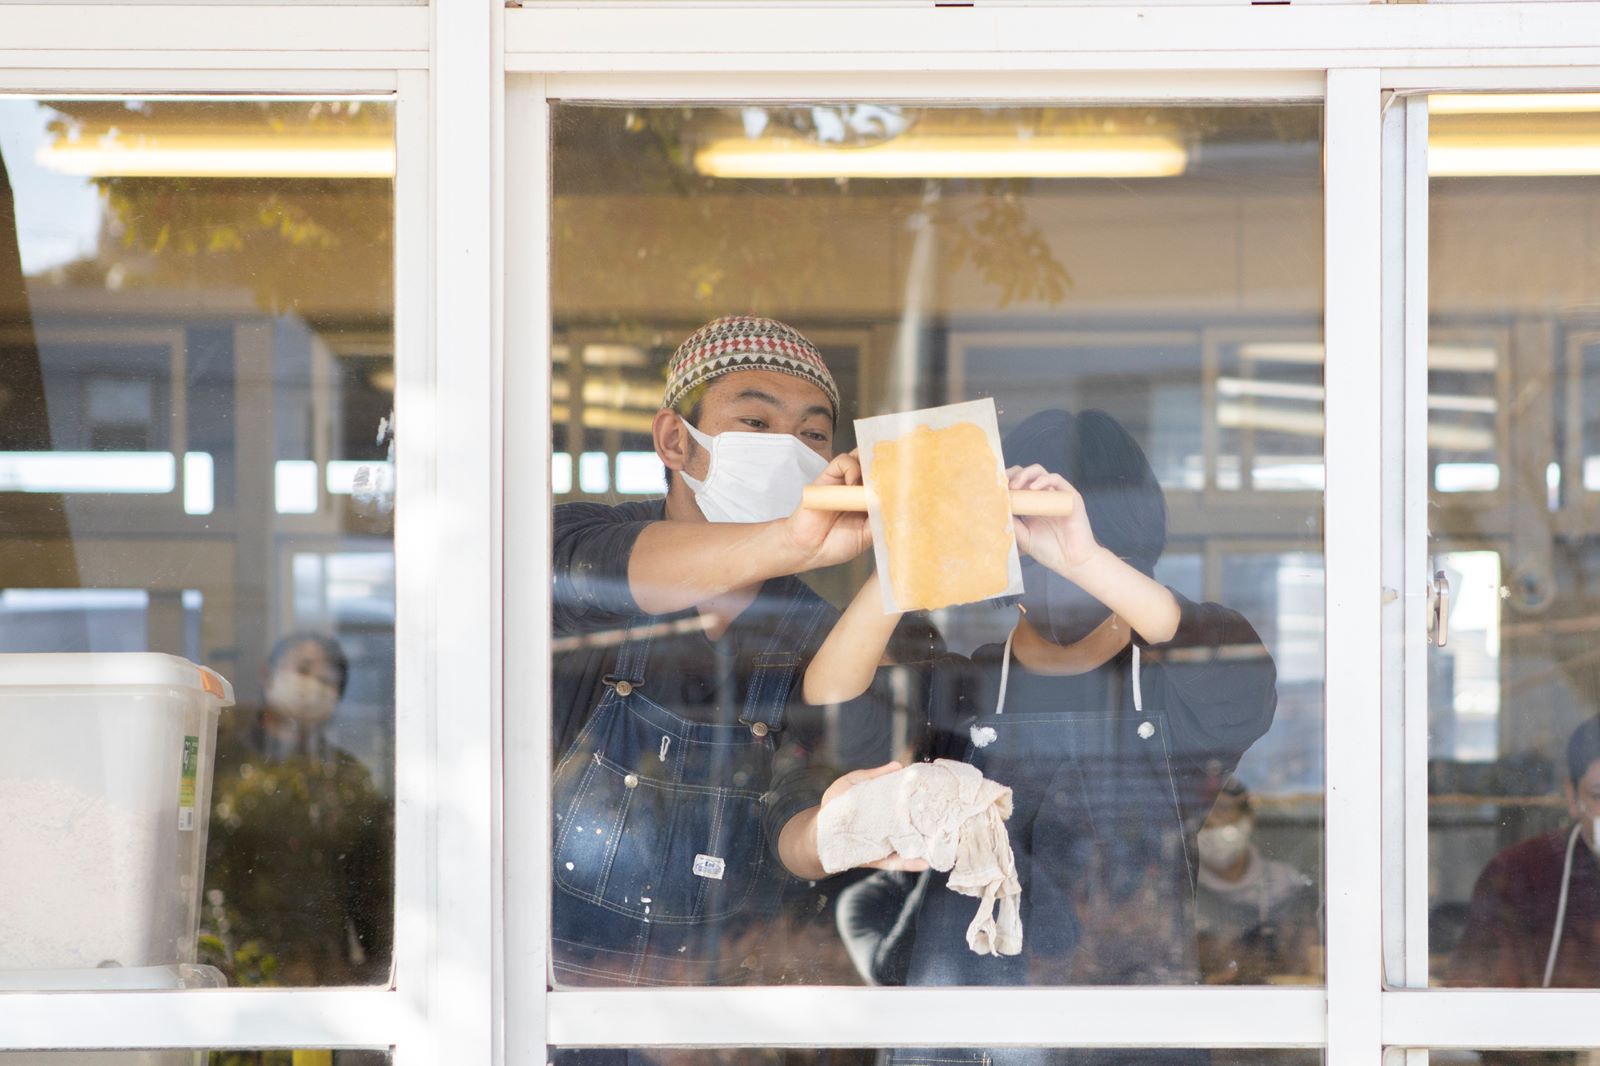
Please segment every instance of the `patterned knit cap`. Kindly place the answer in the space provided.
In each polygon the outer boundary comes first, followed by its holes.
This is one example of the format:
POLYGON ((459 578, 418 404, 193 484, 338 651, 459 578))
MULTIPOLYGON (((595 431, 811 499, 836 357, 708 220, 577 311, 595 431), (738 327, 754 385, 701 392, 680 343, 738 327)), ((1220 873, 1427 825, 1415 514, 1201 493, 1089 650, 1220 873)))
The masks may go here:
POLYGON ((667 366, 667 386, 662 406, 673 409, 696 387, 728 373, 741 370, 766 370, 792 375, 818 386, 827 396, 837 422, 840 404, 839 390, 818 349, 795 329, 776 320, 747 316, 726 316, 712 321, 694 332, 677 350, 667 366))

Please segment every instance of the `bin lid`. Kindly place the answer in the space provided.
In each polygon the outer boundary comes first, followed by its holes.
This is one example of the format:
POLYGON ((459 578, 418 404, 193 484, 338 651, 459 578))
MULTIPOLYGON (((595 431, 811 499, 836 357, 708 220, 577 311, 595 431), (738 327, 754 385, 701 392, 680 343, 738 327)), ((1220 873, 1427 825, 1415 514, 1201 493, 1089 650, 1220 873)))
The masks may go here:
POLYGON ((162 990, 194 988, 226 988, 226 980, 221 972, 210 966, 186 964, 174 965, 124 968, 112 966, 96 968, 76 969, 0 970, 0 991, 162 990))
POLYGON ((218 673, 178 656, 159 653, 102 652, 98 653, 22 653, 0 654, 0 688, 105 686, 112 688, 135 687, 176 687, 197 690, 216 700, 224 707, 235 703, 232 685, 218 673))

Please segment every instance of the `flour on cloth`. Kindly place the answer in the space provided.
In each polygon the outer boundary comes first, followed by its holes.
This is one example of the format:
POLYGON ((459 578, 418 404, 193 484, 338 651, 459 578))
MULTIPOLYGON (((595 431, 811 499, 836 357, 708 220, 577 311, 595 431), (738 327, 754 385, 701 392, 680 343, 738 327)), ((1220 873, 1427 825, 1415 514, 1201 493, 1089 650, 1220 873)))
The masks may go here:
POLYGON ((964 763, 944 759, 914 765, 859 784, 822 808, 816 825, 821 863, 832 874, 897 853, 907 859, 926 859, 932 868, 949 873, 947 885, 952 891, 979 898, 979 906, 965 937, 970 948, 978 954, 1015 955, 1021 951, 1020 883, 1004 822, 1012 812, 1012 789, 984 778, 979 769, 964 763))

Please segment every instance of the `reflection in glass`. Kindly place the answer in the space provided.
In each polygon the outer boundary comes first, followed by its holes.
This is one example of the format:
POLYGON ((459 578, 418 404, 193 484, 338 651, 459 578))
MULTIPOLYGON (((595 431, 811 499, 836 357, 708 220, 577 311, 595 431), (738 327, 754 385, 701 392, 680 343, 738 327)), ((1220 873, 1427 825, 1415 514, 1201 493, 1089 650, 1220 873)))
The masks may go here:
POLYGON ((172 1050, 52 1051, 0 1052, 0 1066, 384 1066, 392 1060, 389 1052, 376 1050, 297 1049, 260 1051, 231 1050, 225 1051, 172 1050))
MULTIPOLYGON (((223 712, 213 763, 208 853, 198 955, 230 984, 326 984, 388 980, 392 916, 393 662, 393 109, 386 101, 12 100, 0 104, 0 395, 0 653, 165 652, 205 665, 232 682, 238 705, 223 712)), ((85 773, 116 770, 86 748, 85 773)), ((5 973, 3 987, 29 987, 27 974, 5 973)))
MULTIPOLYGON (((1600 1049, 1579 1049, 1559 1049, 1429 1050, 1427 1060, 1430 1066, 1590 1066, 1600 1060, 1600 1049)), ((1386 1054, 1386 1064, 1390 1061, 1389 1056, 1405 1055, 1404 1049, 1390 1049, 1386 1054)))
POLYGON ((1591 96, 1554 94, 1547 96, 1449 96, 1430 105, 1429 573, 1442 572, 1450 590, 1448 638, 1428 649, 1430 950, 1434 983, 1505 987, 1594 987, 1600 984, 1600 866, 1593 857, 1591 807, 1600 811, 1600 791, 1588 798, 1592 735, 1600 726, 1600 681, 1593 649, 1597 532, 1589 463, 1599 399, 1592 365, 1594 292, 1586 266, 1593 253, 1593 235, 1570 222, 1600 204, 1600 172, 1572 150, 1600 134, 1600 115, 1591 96))
MULTIPOLYGON (((552 1049, 552 1066, 736 1066, 878 1066, 886 1052, 868 1049, 641 1049, 563 1049, 552 1049)), ((1325 1059, 1322 1051, 1218 1049, 1171 1050, 1111 1049, 1007 1049, 1004 1053, 1010 1057, 992 1059, 995 1064, 1025 1063, 1032 1066, 1126 1066, 1155 1061, 1178 1061, 1213 1066, 1317 1066, 1325 1059)), ((979 1050, 956 1049, 952 1057, 937 1060, 940 1066, 981 1066, 988 1061, 979 1050)))
MULTIPOLYGON (((1320 111, 1305 106, 949 109, 867 105, 668 108, 559 105, 554 117, 552 468, 555 507, 555 949, 557 982, 1193 983, 1202 980, 1192 919, 1197 835, 1236 764, 1251 793, 1254 854, 1320 882, 1322 361, 1320 111), (1020 651, 999 696, 1019 605, 992 597, 885 622, 860 541, 781 563, 746 531, 695 524, 701 516, 789 519, 794 498, 766 514, 774 478, 736 475, 761 461, 805 471, 857 446, 854 419, 992 397, 1005 463, 1038 462, 1082 482, 1095 535, 1111 552, 1094 563, 1172 610, 1133 655, 1130 624, 1039 558, 1025 557, 1023 606, 1062 651, 1104 625, 1106 655, 1059 671, 1020 651), (948 891, 943 874, 858 869, 827 878, 818 854, 789 848, 841 772, 942 755, 978 767, 1013 790, 1005 837, 1020 873, 1022 954, 979 957, 967 945, 977 900, 948 891), (812 669, 830 632, 854 657, 847 671, 812 669), (757 344, 720 317, 732 311, 769 319, 757 344), (834 626, 858 589, 868 630, 834 626), (757 724, 769 741, 752 762, 743 747, 757 724)), ((1317 889, 1281 952, 1216 980, 1318 980, 1317 889)))

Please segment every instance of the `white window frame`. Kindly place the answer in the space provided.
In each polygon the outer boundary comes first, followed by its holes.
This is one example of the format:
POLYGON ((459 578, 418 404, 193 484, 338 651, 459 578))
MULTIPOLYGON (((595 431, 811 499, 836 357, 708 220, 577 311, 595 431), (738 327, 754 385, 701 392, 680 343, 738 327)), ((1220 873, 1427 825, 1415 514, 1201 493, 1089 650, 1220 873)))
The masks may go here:
POLYGON ((1385 933, 1393 975, 1408 952, 1402 915, 1417 917, 1416 852, 1426 844, 1406 686, 1417 684, 1384 637, 1415 642, 1415 498, 1383 478, 1386 457, 1414 460, 1416 415, 1417 320, 1427 283, 1384 272, 1386 246, 1418 264, 1416 239, 1384 232, 1385 91, 1600 88, 1600 4, 1554 3, 1370 6, 1064 6, 987 0, 949 9, 904 0, 710 3, 534 0, 512 11, 494 0, 434 0, 433 5, 0 4, 0 94, 393 94, 397 104, 397 375, 413 411, 400 436, 396 988, 0 994, 0 1049, 155 1047, 394 1047, 398 1064, 543 1063, 545 1041, 596 1045, 833 1046, 981 1042, 1139 1046, 1324 1047, 1336 1066, 1376 1066, 1383 1049, 1600 1046, 1600 993, 1384 989, 1385 933), (656 101, 899 99, 949 103, 1326 98, 1327 662, 1327 985, 1325 989, 751 989, 546 992, 549 742, 549 427, 548 102, 554 98, 656 101), (1387 405, 1382 438, 1366 422, 1375 395, 1387 405), (1382 886, 1400 892, 1386 926, 1382 886), (1383 780, 1380 741, 1400 777, 1383 780), (1385 584, 1406 592, 1383 606, 1385 584))
POLYGON ((393 1048, 397 1064, 490 1063, 497 1056, 499 752, 498 421, 492 418, 499 336, 495 254, 499 7, 485 0, 437 6, 0 5, 0 95, 59 97, 71 95, 253 97, 293 94, 374 96, 393 100, 396 110, 395 318, 397 405, 407 414, 398 437, 396 739, 397 750, 395 983, 393 987, 110 993, 0 993, 0 1061, 9 1050, 145 1048, 393 1048))
MULTIPOLYGON (((1403 701, 1421 680, 1385 649, 1422 619, 1416 595, 1392 570, 1415 551, 1416 513, 1427 499, 1384 473, 1419 431, 1416 385, 1416 315, 1426 316, 1425 243, 1418 258, 1415 231, 1385 234, 1385 108, 1390 90, 1586 88, 1600 87, 1600 6, 1543 3, 1453 7, 1069 9, 1027 5, 930 10, 878 4, 826 10, 849 22, 848 42, 815 4, 765 7, 532 3, 507 15, 510 136, 542 140, 507 182, 527 194, 526 216, 548 201, 548 101, 691 102, 888 99, 940 102, 1285 99, 1326 92, 1325 311, 1327 412, 1325 526, 1327 652, 1326 819, 1327 983, 1325 989, 815 989, 543 991, 545 912, 548 905, 547 720, 508 721, 542 757, 523 805, 507 794, 515 847, 508 863, 508 954, 541 969, 516 1002, 532 1009, 506 1032, 512 1061, 536 1061, 545 1040, 564 1045, 883 1046, 925 1043, 1326 1048, 1332 1063, 1375 1066, 1386 1048, 1403 1049, 1414 1066, 1433 1048, 1600 1046, 1600 992, 1461 991, 1403 987, 1406 913, 1417 919, 1416 856, 1426 856, 1426 792, 1414 755, 1418 708, 1403 701), (1385 741, 1401 770, 1395 790, 1383 776, 1385 741), (1401 909, 1385 923, 1386 886, 1400 885, 1401 909), (1374 398, 1384 399, 1383 435, 1369 431, 1374 398), (1388 239, 1417 274, 1397 276, 1388 239), (1386 989, 1385 936, 1398 950, 1386 989), (1386 600, 1384 579, 1407 594, 1386 600), (1392 280, 1411 303, 1385 292, 1392 280)), ((548 404, 548 264, 544 257, 507 281, 529 311, 524 333, 508 320, 509 348, 529 356, 525 380, 508 382, 507 406, 527 415, 548 404)), ((540 608, 507 629, 508 645, 547 650, 548 561, 531 555, 526 564, 508 560, 508 599, 535 592, 540 608)), ((508 444, 507 471, 519 487, 543 484, 549 425, 526 426, 528 455, 508 444)), ((537 707, 549 684, 546 656, 532 653, 507 680, 507 707, 537 707)))

